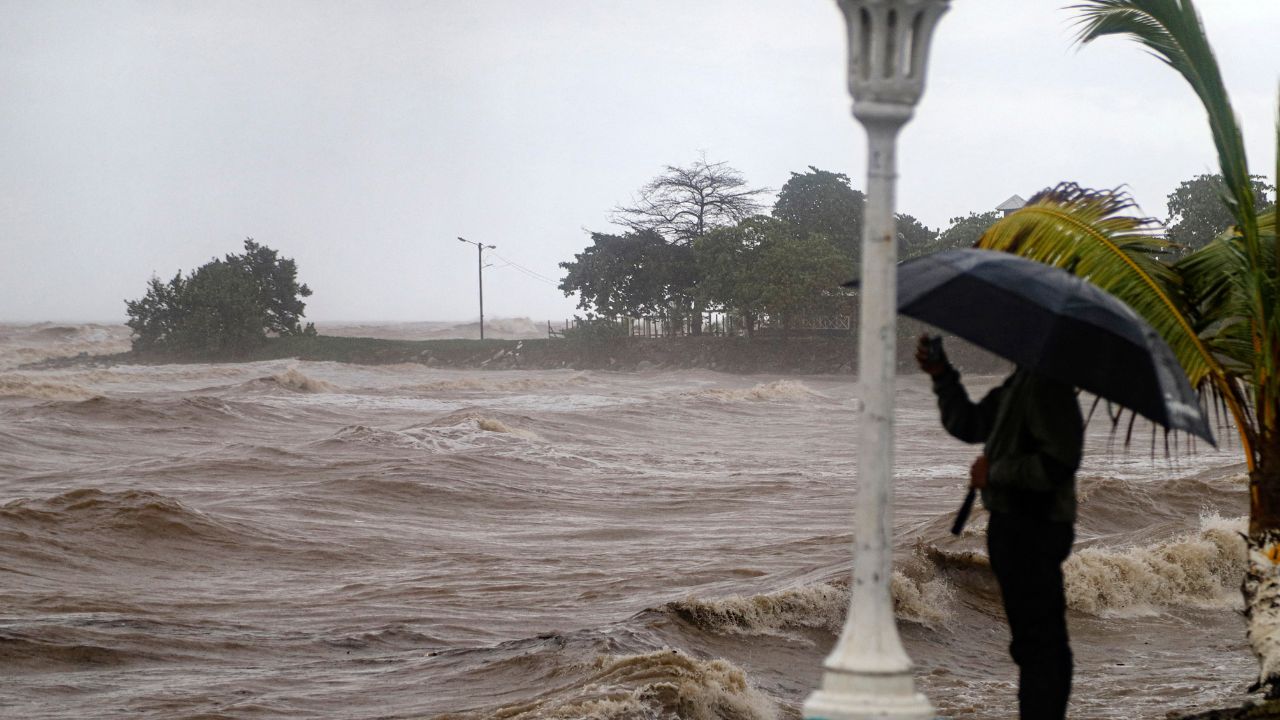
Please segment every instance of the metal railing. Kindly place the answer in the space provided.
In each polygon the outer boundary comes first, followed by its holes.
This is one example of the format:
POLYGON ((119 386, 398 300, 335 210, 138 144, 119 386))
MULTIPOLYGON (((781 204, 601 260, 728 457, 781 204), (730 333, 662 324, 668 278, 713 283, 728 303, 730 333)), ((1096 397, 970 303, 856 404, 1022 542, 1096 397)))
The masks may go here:
POLYGON ((750 322, 740 314, 717 312, 703 313, 700 327, 689 317, 680 318, 652 317, 574 318, 564 320, 557 328, 551 321, 547 322, 548 338, 563 338, 570 333, 598 331, 603 335, 610 335, 656 339, 702 335, 708 336, 795 335, 826 335, 851 333, 853 328, 852 315, 822 315, 791 317, 784 319, 758 315, 750 322))

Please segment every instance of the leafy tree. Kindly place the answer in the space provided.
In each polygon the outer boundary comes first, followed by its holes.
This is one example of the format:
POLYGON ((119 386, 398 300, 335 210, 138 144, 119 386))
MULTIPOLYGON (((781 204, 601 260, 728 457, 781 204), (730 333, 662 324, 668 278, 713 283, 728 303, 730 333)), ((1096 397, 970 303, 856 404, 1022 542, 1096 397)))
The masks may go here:
POLYGON ((848 175, 822 170, 810 165, 806 173, 793 173, 780 190, 772 211, 773 217, 790 223, 805 234, 814 233, 825 235, 849 258, 855 260, 859 258, 865 199, 864 193, 852 188, 848 175))
POLYGON ((912 216, 904 213, 899 213, 894 220, 899 241, 899 258, 907 259, 930 253, 938 249, 939 232, 928 227, 912 216))
POLYGON ((235 264, 221 260, 213 260, 194 271, 184 284, 180 299, 180 322, 176 323, 168 340, 169 345, 187 352, 217 355, 234 354, 260 344, 270 323, 267 311, 260 299, 260 289, 251 275, 235 264))
POLYGON ((266 330, 282 335, 298 334, 304 331, 300 324, 305 306, 300 298, 311 296, 311 290, 304 284, 297 283, 297 269, 294 259, 279 257, 277 251, 256 243, 250 238, 245 240, 245 251, 243 255, 227 255, 225 259, 227 263, 235 266, 250 278, 256 288, 257 300, 265 311, 266 330))
POLYGON ((824 234, 803 232, 790 223, 773 218, 758 216, 745 220, 734 227, 719 229, 696 241, 694 248, 698 266, 705 278, 699 289, 706 304, 739 313, 745 318, 748 332, 752 331, 758 317, 767 316, 785 328, 790 326, 795 317, 811 314, 834 314, 846 310, 848 301, 839 285, 852 275, 850 260, 824 234))
POLYGON ((645 185, 633 205, 616 207, 612 216, 613 222, 629 229, 632 234, 653 233, 680 249, 665 256, 663 281, 668 289, 668 310, 675 321, 691 313, 694 334, 701 334, 702 307, 698 303, 696 286, 699 280, 690 249, 695 239, 718 227, 730 225, 751 216, 762 207, 757 199, 766 189, 750 187, 741 173, 724 162, 710 163, 703 157, 686 167, 668 165, 661 174, 645 185))
POLYGON ((940 233, 934 250, 974 247, 985 232, 1001 218, 1001 212, 993 210, 982 213, 970 213, 966 216, 951 218, 949 227, 940 233))
POLYGON ((183 295, 185 282, 179 271, 167 284, 154 276, 149 280, 147 291, 140 300, 126 301, 128 318, 127 324, 132 330, 133 335, 132 344, 134 350, 144 350, 161 346, 179 323, 181 308, 180 299, 183 295))
POLYGON ((578 307, 608 318, 621 315, 640 316, 667 313, 673 286, 684 283, 682 265, 688 263, 689 250, 670 245, 655 231, 641 231, 619 235, 591 232, 592 245, 576 255, 573 261, 559 263, 567 272, 558 287, 568 296, 576 292, 579 296, 578 307))
POLYGON ((758 250, 766 235, 777 221, 757 216, 730 227, 718 228, 694 241, 695 264, 702 280, 698 286, 699 300, 704 306, 737 313, 743 317, 748 334, 754 330, 756 319, 762 311, 762 299, 759 285, 753 282, 751 275, 757 260, 758 250))
POLYGON ((750 265, 749 282, 758 289, 761 309, 786 329, 790 329, 796 317, 819 314, 824 315, 836 314, 848 309, 849 302, 840 285, 853 275, 852 262, 825 235, 814 233, 796 236, 784 226, 770 229, 756 251, 755 262, 750 265))
POLYGON ((1207 113, 1222 176, 1221 201, 1230 218, 1215 239, 1173 263, 1159 257, 1171 244, 1152 234, 1153 221, 1129 215, 1134 205, 1122 192, 1092 192, 1067 184, 1037 196, 1027 206, 997 223, 982 239, 983 247, 1004 250, 1069 269, 1125 300, 1168 341, 1193 386, 1225 406, 1237 430, 1249 473, 1250 497, 1247 568, 1242 588, 1249 622, 1248 637, 1261 666, 1257 686, 1273 697, 1280 695, 1280 274, 1275 209, 1259 214, 1255 176, 1249 175, 1242 137, 1215 59, 1191 0, 1082 0, 1082 44, 1110 34, 1130 37, 1176 71, 1192 86, 1207 113))
MULTIPOLYGON (((1181 246, 1182 253, 1205 246, 1221 232, 1236 222, 1230 207, 1222 201, 1227 189, 1220 174, 1201 174, 1190 180, 1183 181, 1178 188, 1167 197, 1169 216, 1166 221, 1168 239, 1181 246)), ((1267 199, 1267 193, 1275 193, 1276 187, 1266 184, 1264 176, 1253 175, 1249 178, 1252 189, 1255 212, 1262 213, 1275 205, 1267 199)))
POLYGON ((899 254, 902 259, 909 259, 948 249, 974 247, 984 232, 1000 218, 1001 214, 996 211, 981 213, 971 213, 965 217, 954 217, 946 230, 939 232, 926 227, 910 215, 902 214, 897 215, 897 226, 900 242, 899 254))
POLYGON ((247 238, 243 255, 228 254, 223 260, 214 259, 184 277, 180 271, 167 283, 153 277, 144 296, 137 300, 126 300, 128 325, 133 331, 133 348, 137 351, 155 350, 185 354, 235 355, 263 342, 269 332, 281 335, 316 334, 312 323, 303 328, 300 323, 305 306, 299 298, 311 295, 309 287, 297 284, 296 265, 292 259, 282 258, 274 251, 247 238))

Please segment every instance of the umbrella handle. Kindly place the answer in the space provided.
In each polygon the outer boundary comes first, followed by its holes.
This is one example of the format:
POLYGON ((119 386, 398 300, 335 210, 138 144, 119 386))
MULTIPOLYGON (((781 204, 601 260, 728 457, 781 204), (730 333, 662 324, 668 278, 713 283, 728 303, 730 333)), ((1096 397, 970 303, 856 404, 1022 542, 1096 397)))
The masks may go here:
POLYGON ((974 488, 970 487, 964 500, 955 518, 951 531, 953 535, 959 536, 961 533, 971 512, 975 498, 976 492, 974 488))

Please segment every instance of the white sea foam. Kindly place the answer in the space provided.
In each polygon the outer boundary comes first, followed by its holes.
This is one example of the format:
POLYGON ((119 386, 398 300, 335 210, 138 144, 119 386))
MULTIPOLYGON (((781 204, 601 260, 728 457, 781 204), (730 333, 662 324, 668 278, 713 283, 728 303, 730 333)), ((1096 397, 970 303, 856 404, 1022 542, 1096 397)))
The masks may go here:
POLYGON ((391 447, 420 450, 436 453, 461 452, 478 448, 542 440, 536 433, 509 424, 499 419, 472 414, 450 416, 429 425, 398 430, 358 425, 344 427, 328 440, 378 447, 391 447))
POLYGON ((690 598, 670 603, 668 607, 704 629, 720 632, 732 632, 748 634, 769 634, 791 629, 814 628, 839 633, 849 601, 848 587, 842 584, 820 583, 768 593, 747 596, 739 595, 708 599, 690 598))
POLYGON ((529 392, 585 383, 589 378, 584 372, 562 377, 502 377, 468 376, 415 384, 404 388, 409 391, 434 392, 464 391, 469 392, 529 392))
POLYGON ((1238 587, 1244 573, 1246 558, 1245 544, 1241 534, 1246 528, 1245 518, 1225 519, 1214 514, 1201 517, 1200 531, 1149 545, 1125 548, 1087 548, 1074 552, 1063 565, 1068 605, 1074 609, 1093 614, 1124 612, 1154 612, 1157 608, 1176 606, 1211 607, 1233 607, 1240 603, 1238 587))
POLYGON ((71 383, 38 381, 22 375, 0 375, 0 396, 21 397, 46 400, 82 400, 94 397, 95 393, 79 385, 71 383))
POLYGON ((53 325, 46 322, 28 325, 0 324, 0 368, 14 367, 22 364, 81 354, 107 354, 125 351, 129 348, 130 329, 123 325, 53 325))
POLYGON ((684 720, 776 720, 779 716, 778 703, 754 686, 742 669, 724 659, 701 660, 676 650, 661 650, 647 654, 601 656, 596 659, 589 678, 582 683, 531 702, 497 710, 489 716, 511 720, 530 720, 543 718, 605 720, 629 720, 635 718, 680 718, 684 720))
MULTIPOLYGON (((796 629, 822 629, 835 634, 841 631, 850 599, 847 582, 813 584, 750 596, 736 595, 710 599, 690 598, 670 603, 668 607, 703 628, 711 631, 750 634, 774 634, 796 629)), ((929 626, 939 626, 951 616, 952 586, 931 565, 922 561, 893 572, 890 589, 896 615, 899 619, 929 626)))
POLYGON ((330 383, 307 376, 294 367, 290 367, 285 372, 272 376, 272 380, 278 385, 298 392, 311 393, 323 393, 334 392, 338 389, 330 383))
POLYGON ((932 573, 926 578, 912 577, 903 571, 895 570, 891 582, 891 593, 897 617, 931 627, 942 626, 951 616, 954 590, 950 583, 941 575, 932 573))
POLYGON ((755 385, 749 388, 730 389, 716 388, 691 391, 687 395, 695 397, 725 402, 802 400, 823 397, 799 381, 783 379, 755 385))

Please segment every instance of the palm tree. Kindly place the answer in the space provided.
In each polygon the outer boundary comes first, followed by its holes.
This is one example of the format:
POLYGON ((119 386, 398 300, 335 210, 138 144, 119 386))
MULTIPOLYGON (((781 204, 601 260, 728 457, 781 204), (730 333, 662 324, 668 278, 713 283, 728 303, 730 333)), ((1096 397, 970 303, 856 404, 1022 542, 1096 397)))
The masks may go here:
POLYGON ((1210 244, 1172 263, 1160 258, 1172 245, 1161 237, 1154 221, 1133 216, 1134 204, 1122 190, 1088 191, 1068 183, 1038 194, 1023 209, 998 222, 979 240, 979 247, 1008 251, 1070 270, 1124 299, 1163 335, 1179 359, 1193 387, 1225 408, 1238 434, 1250 477, 1248 564, 1243 584, 1250 643, 1261 667, 1257 688, 1266 689, 1268 697, 1280 697, 1280 256, 1276 251, 1276 213, 1257 214, 1242 138, 1221 75, 1192 0, 1087 0, 1070 8, 1079 12, 1082 45, 1111 34, 1131 38, 1183 76, 1197 94, 1206 110, 1224 181, 1222 200, 1236 222, 1210 244))

